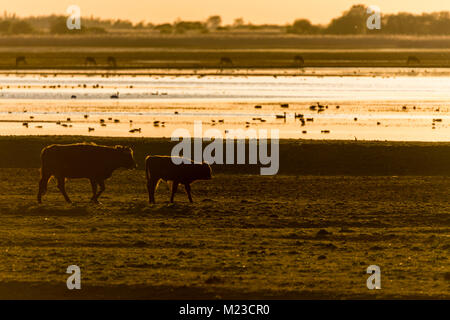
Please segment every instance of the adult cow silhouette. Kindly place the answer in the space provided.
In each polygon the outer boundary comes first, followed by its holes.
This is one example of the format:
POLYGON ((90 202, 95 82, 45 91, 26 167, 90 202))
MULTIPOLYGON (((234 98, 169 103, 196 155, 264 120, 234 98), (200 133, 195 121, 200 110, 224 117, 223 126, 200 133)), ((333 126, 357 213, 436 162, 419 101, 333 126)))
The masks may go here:
POLYGON ((117 63, 116 59, 112 56, 108 56, 107 61, 108 65, 112 68, 116 68, 117 67, 117 63))
POLYGON ((25 56, 17 56, 16 59, 16 67, 20 65, 18 64, 27 64, 25 56))
POLYGON ((296 55, 294 58, 294 62, 297 67, 302 68, 304 67, 304 58, 300 55, 296 55))
POLYGON ((227 65, 233 65, 233 62, 231 58, 227 57, 221 57, 220 61, 220 65, 222 66, 227 65))
POLYGON ((39 190, 37 198, 39 204, 41 202, 41 198, 46 192, 49 179, 53 176, 57 179, 58 188, 64 197, 67 203, 72 203, 65 190, 65 180, 68 178, 86 178, 90 180, 93 194, 91 201, 98 204, 98 199, 105 189, 104 181, 112 175, 113 171, 119 168, 125 168, 129 169, 136 168, 132 150, 130 147, 120 146, 112 147, 86 143, 76 143, 78 144, 58 145, 51 145, 44 148, 41 152, 41 178, 39 184, 39 190), (97 193, 97 186, 101 188, 97 193))
POLYGON ((85 63, 86 67, 88 65, 92 65, 96 66, 97 64, 96 59, 93 57, 89 56, 85 58, 85 63))
POLYGON ((415 64, 420 64, 420 61, 418 57, 414 56, 409 56, 407 59, 407 63, 408 65, 415 64))

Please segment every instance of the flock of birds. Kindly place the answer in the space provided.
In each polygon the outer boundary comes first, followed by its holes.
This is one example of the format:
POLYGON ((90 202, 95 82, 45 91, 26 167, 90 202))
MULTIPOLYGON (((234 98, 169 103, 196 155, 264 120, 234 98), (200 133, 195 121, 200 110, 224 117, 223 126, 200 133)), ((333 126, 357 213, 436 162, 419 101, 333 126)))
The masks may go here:
MULTIPOLYGON (((294 113, 294 119, 299 119, 302 127, 306 125, 307 122, 315 122, 313 117, 306 118, 303 114, 294 113)), ((320 102, 318 102, 314 105, 309 106, 309 110, 313 111, 317 111, 317 113, 321 113, 330 108, 329 106, 320 104, 320 102)), ((436 129, 436 123, 442 123, 442 118, 434 118, 432 121, 432 129, 436 129)), ((286 123, 287 116, 287 112, 282 113, 284 114, 279 114, 275 115, 276 119, 283 119, 286 123)), ((280 108, 287 108, 290 106, 287 104, 280 104, 280 108)), ((321 130, 321 133, 325 134, 329 134, 331 130, 321 130)), ((402 106, 402 111, 408 111, 408 106, 402 106)), ((263 107, 260 105, 256 105, 254 109, 260 109, 263 107)), ((261 118, 252 118, 255 120, 266 121, 261 118)), ((378 127, 382 124, 379 120, 376 123, 378 127)), ((439 107, 434 110, 436 112, 441 112, 439 107)), ((340 109, 340 105, 336 105, 334 109, 340 109)), ((358 117, 354 117, 354 122, 358 121, 358 117)), ((304 129, 301 133, 305 134, 308 132, 304 129)), ((413 106, 412 109, 416 111, 416 106, 413 106)))
MULTIPOLYGON (((307 117, 303 114, 295 112, 289 116, 296 120, 299 119, 301 127, 305 127, 308 122, 314 122, 314 117, 307 117)), ((323 105, 318 102, 316 104, 309 106, 309 110, 321 113, 330 108, 328 105, 323 105)), ((120 119, 115 119, 109 116, 107 119, 99 118, 99 123, 101 127, 106 127, 108 122, 110 123, 117 124, 121 123, 120 119)), ((73 123, 71 118, 69 117, 64 121, 56 121, 55 124, 65 128, 71 128, 73 123)), ((127 132, 132 133, 142 133, 142 128, 133 127, 133 120, 129 120, 130 130, 127 132)), ((166 121, 155 120, 152 123, 154 127, 166 127, 166 121)), ((287 111, 282 114, 275 114, 275 119, 281 119, 286 122, 288 115, 287 111)), ((225 119, 212 119, 210 123, 211 126, 225 123, 225 119)), ((434 118, 432 121, 432 129, 436 129, 436 125, 443 122, 441 118, 434 118)), ((262 117, 253 117, 252 120, 262 124, 268 121, 262 117)), ((110 97, 113 99, 119 99, 119 91, 110 97)), ((289 108, 289 104, 285 103, 279 105, 283 109, 289 108)), ((323 134, 331 134, 330 130, 325 129, 320 131, 323 134)), ((246 120, 245 125, 246 128, 250 127, 252 123, 246 120)), ((95 131, 95 127, 88 127, 88 132, 91 132, 95 131)), ((255 105, 254 109, 263 109, 262 105, 255 105)), ((23 122, 23 126, 27 128, 29 127, 29 122, 23 122)), ((408 110, 408 106, 403 106, 401 110, 406 111, 408 110)), ((83 115, 86 121, 89 117, 88 113, 83 115)), ((43 125, 38 125, 34 128, 42 129, 43 125)), ((342 108, 338 104, 333 108, 338 109, 342 108)), ((381 121, 376 121, 377 126, 381 125, 381 121)), ((30 116, 30 120, 34 122, 34 116, 30 116)), ((302 130, 302 134, 307 134, 307 130, 302 130)), ((174 111, 175 116, 179 114, 179 111, 174 111)), ((352 120, 358 121, 357 116, 352 120)), ((439 107, 435 111, 439 112, 439 107)), ((411 109, 416 110, 415 106, 411 109)), ((224 133, 228 133, 226 129, 224 133)), ((24 112, 28 112, 25 109, 24 112)))
MULTIPOLYGON (((300 114, 294 113, 294 118, 295 120, 299 119, 300 122, 302 127, 306 126, 307 121, 308 122, 314 122, 314 118, 312 117, 305 117, 305 115, 304 114, 300 114)), ((309 110, 313 111, 317 111, 319 113, 323 112, 330 107, 327 106, 329 105, 322 105, 318 102, 314 105, 309 106, 309 110)), ((275 115, 276 119, 283 119, 286 123, 287 116, 287 112, 282 113, 284 114, 279 114, 275 115)), ((283 103, 285 104, 280 104, 281 109, 282 108, 289 108, 289 104, 283 103)), ((328 134, 332 131, 328 130, 321 130, 322 135, 323 134, 328 134)), ((262 106, 258 105, 254 107, 261 110, 262 106)), ((302 134, 307 134, 307 130, 302 130, 302 134)), ((336 109, 340 109, 340 105, 336 105, 336 109)))
MULTIPOLYGON (((121 123, 120 119, 116 119, 109 117, 106 119, 101 118, 98 120, 101 127, 106 127, 108 122, 110 123, 117 124, 121 123)), ((72 118, 68 117, 63 121, 60 120, 55 122, 55 124, 65 128, 69 128, 73 127, 73 123, 72 118)), ((153 120, 153 127, 165 127, 166 123, 165 121, 153 120)), ((35 120, 35 116, 31 116, 28 118, 32 121, 26 121, 22 123, 23 127, 29 128, 30 122, 35 120)), ((128 133, 141 133, 143 128, 131 128, 128 133)), ((94 127, 88 127, 88 132, 96 131, 94 127)), ((89 117, 89 114, 84 114, 83 117, 86 121, 89 117)), ((34 127, 41 130, 43 127, 42 125, 38 125, 34 127)), ((129 120, 130 127, 134 126, 133 125, 133 120, 129 120)), ((25 113, 28 111, 24 110, 23 112, 25 113)))
MULTIPOLYGON (((296 112, 292 115, 295 120, 300 120, 301 127, 305 127, 308 122, 314 122, 314 117, 307 117, 303 114, 297 114, 296 112)), ((328 105, 324 105, 317 102, 316 104, 309 106, 309 110, 319 113, 319 114, 325 112, 329 107, 328 105)), ((66 128, 72 127, 71 119, 67 117, 66 121, 56 121, 56 124, 66 128)), ((143 128, 132 128, 133 124, 133 120, 129 120, 130 126, 129 133, 141 133, 143 128)), ((275 119, 283 119, 285 123, 288 117, 287 111, 282 114, 275 114, 275 119)), ((152 122, 154 127, 165 127, 166 122, 162 121, 156 120, 152 122)), ((262 117, 253 117, 252 120, 261 123, 265 123, 267 120, 262 117)), ((432 129, 436 129, 436 124, 443 121, 441 119, 437 118, 432 120, 432 129)), ((119 99, 120 95, 119 91, 117 91, 110 95, 110 99, 119 99)), ((224 119, 220 119, 218 120, 211 120, 211 125, 214 126, 214 125, 224 123, 224 119)), ((107 127, 106 119, 100 119, 99 122, 101 127, 107 127)), ((290 104, 281 102, 280 107, 283 109, 288 109, 290 104)), ((111 117, 107 119, 113 123, 120 123, 120 119, 112 119, 111 117)), ((167 93, 152 92, 151 95, 167 95, 167 93)), ((321 134, 329 134, 331 130, 321 130, 321 134)), ((245 125, 246 128, 250 127, 252 123, 246 120, 245 125)), ((95 127, 88 127, 88 132, 91 132, 95 131, 95 127)), ((49 86, 49 88, 60 88, 62 85, 55 85, 53 86, 49 86)), ((262 109, 262 105, 255 105, 254 109, 262 109)), ((29 122, 23 122, 23 126, 29 128, 29 122)), ((97 84, 92 86, 95 88, 102 88, 104 87, 97 84)), ((407 111, 409 107, 403 106, 401 111, 407 111)), ((87 84, 79 85, 79 87, 87 88, 87 84)), ((71 95, 70 99, 76 99, 77 95, 71 95)), ((37 125, 35 128, 42 129, 43 125, 37 125)), ((336 105, 334 109, 340 109, 340 105, 336 105)), ((302 134, 307 134, 307 130, 302 130, 302 134)), ((89 115, 85 114, 83 118, 88 119, 89 115)), ((440 112, 439 107, 433 111, 440 112)), ((34 120, 34 117, 30 115, 30 120, 34 120)), ((381 121, 377 121, 376 124, 381 125, 381 121)), ((352 120, 358 121, 357 116, 352 120)), ((175 110, 174 114, 179 114, 179 112, 175 110)), ((416 110, 415 106, 411 109, 416 110)), ((133 88, 133 85, 128 87, 133 88)))
MULTIPOLYGON (((108 120, 109 122, 110 123, 117 124, 121 123, 120 119, 115 119, 111 117, 106 118, 108 119, 102 119, 104 118, 99 119, 99 123, 101 127, 106 127, 107 125, 108 120)), ((73 124, 72 120, 69 116, 66 120, 62 121, 56 121, 55 124, 60 126, 64 128, 72 128, 73 124)), ((165 122, 155 121, 154 120, 153 125, 156 127, 162 126, 163 127, 165 126, 165 122)), ((140 128, 132 128, 128 131, 131 133, 139 133, 143 130, 140 128)), ((22 125, 27 128, 29 128, 30 123, 29 121, 27 122, 23 122, 22 125)), ((95 127, 88 127, 88 132, 90 132, 95 131, 95 127)), ((34 127, 42 130, 43 126, 42 125, 38 125, 34 127)), ((83 118, 88 120, 89 116, 88 114, 84 114, 83 118)), ((133 125, 133 120, 129 120, 130 127, 134 126, 133 125)), ((30 120, 34 121, 34 116, 30 116, 30 120)))

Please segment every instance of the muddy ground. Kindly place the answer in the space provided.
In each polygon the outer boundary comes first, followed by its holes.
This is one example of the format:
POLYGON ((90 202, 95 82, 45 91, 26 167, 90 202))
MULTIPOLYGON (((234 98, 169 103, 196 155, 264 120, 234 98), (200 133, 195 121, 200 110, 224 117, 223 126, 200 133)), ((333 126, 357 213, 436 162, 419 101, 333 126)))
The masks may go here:
POLYGON ((449 265, 450 233, 450 179, 441 176, 312 176, 281 175, 270 177, 240 174, 216 174, 213 180, 193 183, 194 204, 189 204, 182 188, 176 196, 176 204, 168 204, 169 190, 163 182, 158 189, 156 205, 148 205, 143 170, 117 171, 109 181, 100 205, 89 204, 90 188, 88 180, 71 180, 66 186, 74 204, 66 205, 52 180, 42 205, 37 205, 35 197, 39 175, 37 168, 0 168, 0 298, 22 298, 33 299, 54 298, 197 299, 204 298, 241 299, 285 298, 289 299, 344 298, 450 298, 450 269, 449 265), (66 267, 77 264, 81 269, 82 289, 69 291, 66 286, 66 267), (368 290, 366 268, 374 264, 381 267, 381 290, 368 290))

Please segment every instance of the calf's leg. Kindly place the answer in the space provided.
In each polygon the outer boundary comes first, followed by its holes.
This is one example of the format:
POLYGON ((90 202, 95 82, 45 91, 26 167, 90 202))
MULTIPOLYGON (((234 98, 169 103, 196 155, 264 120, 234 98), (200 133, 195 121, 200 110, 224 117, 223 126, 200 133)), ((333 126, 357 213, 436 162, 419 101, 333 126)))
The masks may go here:
POLYGON ((62 176, 58 177, 57 178, 57 184, 58 188, 63 195, 67 203, 72 203, 66 192, 65 187, 65 177, 60 177, 62 176))
POLYGON ((186 191, 188 196, 188 198, 190 202, 190 203, 194 203, 193 202, 191 195, 191 191, 190 184, 188 183, 186 183, 185 186, 186 191))
POLYGON ((105 190, 105 185, 103 180, 99 181, 98 182, 99 187, 100 185, 100 189, 99 191, 95 197, 95 202, 98 202, 98 199, 100 196, 105 190))
POLYGON ((90 179, 91 186, 92 188, 92 192, 93 194, 91 200, 93 202, 97 202, 96 195, 97 197, 97 181, 93 180, 95 179, 90 179))
POLYGON ((172 204, 174 201, 174 196, 177 191, 178 186, 179 182, 177 181, 173 181, 172 188, 171 196, 170 201, 172 204))

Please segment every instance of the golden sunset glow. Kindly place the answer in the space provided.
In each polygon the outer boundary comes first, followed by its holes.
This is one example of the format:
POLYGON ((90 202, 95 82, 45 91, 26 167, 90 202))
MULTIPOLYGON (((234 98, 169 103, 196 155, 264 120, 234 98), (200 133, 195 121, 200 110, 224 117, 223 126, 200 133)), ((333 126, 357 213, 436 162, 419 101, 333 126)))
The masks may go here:
MULTIPOLYGON (((0 300, 158 300, 142 305, 148 318, 187 319, 285 319, 306 314, 304 307, 309 300, 450 300, 450 219, 450 0, 0 0, 0 300)), ((100 313, 135 310, 117 307, 96 308, 100 313)), ((314 303, 310 312, 322 314, 324 309, 314 303)))
POLYGON ((426 1, 412 0, 319 0, 312 1, 308 0, 229 0, 225 1, 211 0, 130 0, 126 1, 120 0, 98 0, 94 1, 88 0, 21 0, 11 1, 1 0, 0 5, 0 10, 15 13, 20 16, 56 14, 65 14, 66 9, 70 4, 75 4, 81 7, 83 16, 94 16, 103 18, 126 19, 136 22, 143 21, 157 23, 172 22, 178 18, 186 20, 203 20, 212 15, 221 15, 225 24, 232 23, 234 19, 242 17, 245 21, 259 24, 266 23, 282 24, 290 23, 298 18, 306 18, 315 23, 327 23, 333 18, 338 16, 354 4, 376 5, 380 7, 383 13, 390 13, 405 12, 416 13, 442 11, 450 10, 450 0, 430 0, 426 1))

